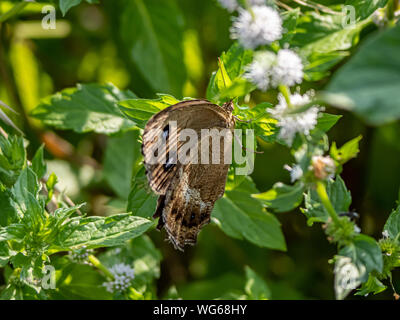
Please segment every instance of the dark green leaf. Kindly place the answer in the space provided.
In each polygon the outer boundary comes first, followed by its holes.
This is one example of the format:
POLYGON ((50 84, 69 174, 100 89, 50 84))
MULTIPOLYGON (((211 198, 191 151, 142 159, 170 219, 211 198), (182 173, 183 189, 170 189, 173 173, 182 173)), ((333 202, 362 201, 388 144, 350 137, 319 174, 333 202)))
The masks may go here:
POLYGON ((327 102, 333 105, 350 110, 358 114, 370 124, 378 125, 392 121, 400 118, 400 92, 397 85, 400 81, 400 56, 398 53, 400 49, 400 25, 385 31, 377 33, 369 38, 347 64, 340 69, 334 76, 327 89, 327 93, 325 98, 327 102))
POLYGON ((253 182, 247 177, 239 186, 225 193, 224 197, 216 202, 214 210, 212 214, 213 220, 227 235, 239 239, 245 239, 259 246, 282 250, 286 250, 286 244, 281 230, 279 221, 271 214, 265 211, 260 201, 251 197, 251 194, 258 193, 258 191, 255 187, 253 182))
POLYGON ((6 189, 2 190, 2 188, 0 188, 0 206, 1 210, 0 215, 0 226, 4 226, 3 227, 16 222, 18 221, 18 215, 16 209, 12 204, 11 202, 11 198, 12 194, 11 194, 10 190, 6 189))
MULTIPOLYGON (((336 180, 329 180, 327 184, 327 192, 330 199, 335 210, 339 213, 344 212, 348 212, 352 200, 350 192, 347 189, 344 182, 340 176, 336 176, 336 180)), ((316 191, 311 189, 305 196, 305 209, 301 209, 308 219, 308 224, 311 225, 315 222, 327 222, 329 215, 328 213, 320 201, 320 199, 316 191)))
POLYGON ((383 264, 382 253, 380 248, 377 242, 372 238, 362 234, 358 234, 354 239, 353 243, 346 246, 339 251, 339 255, 351 258, 352 261, 357 267, 360 272, 359 277, 361 282, 367 281, 369 273, 374 270, 378 272, 382 272, 383 264))
POLYGON ((126 240, 138 237, 150 228, 154 223, 144 218, 134 216, 130 214, 118 214, 108 217, 99 217, 73 218, 62 230, 52 245, 53 248, 60 251, 67 250, 85 245, 89 248, 94 248, 104 246, 114 246, 123 244, 126 240))
POLYGON ((384 230, 388 232, 389 238, 398 241, 400 240, 400 206, 398 206, 397 209, 392 212, 389 217, 386 223, 385 222, 384 230))
POLYGON ((245 66, 251 62, 252 58, 252 51, 243 49, 239 44, 235 42, 226 53, 223 53, 220 58, 219 69, 212 74, 207 90, 207 99, 216 103, 220 103, 219 99, 223 100, 235 93, 241 93, 253 91, 254 87, 242 80, 238 79, 244 72, 245 66), (228 90, 232 83, 236 86, 229 91, 228 90), (225 91, 223 98, 221 95, 221 91, 225 91))
POLYGON ((139 171, 134 175, 132 187, 128 198, 128 202, 127 211, 132 212, 134 215, 139 216, 146 218, 150 218, 154 213, 156 208, 157 199, 158 195, 154 194, 148 185, 147 178, 145 174, 145 169, 141 165, 139 171))
POLYGON ((109 137, 107 143, 104 159, 104 165, 103 174, 108 183, 120 198, 127 199, 130 191, 132 168, 136 160, 141 157, 140 150, 140 145, 138 141, 139 137, 139 133, 136 129, 135 131, 128 131, 121 136, 109 137))
POLYGON ((281 15, 283 22, 284 33, 281 40, 280 41, 281 46, 283 46, 287 43, 291 43, 290 42, 293 36, 296 32, 297 20, 299 17, 301 12, 299 8, 287 11, 284 11, 281 15))
POLYGON ((38 178, 39 179, 40 179, 45 175, 47 168, 46 164, 44 160, 44 156, 43 153, 44 149, 44 145, 42 145, 37 151, 33 159, 32 160, 32 169, 36 174, 38 178))
POLYGON ((276 183, 271 190, 267 191, 263 193, 253 195, 253 197, 258 199, 263 202, 266 207, 271 209, 277 212, 286 212, 290 211, 294 209, 300 205, 303 199, 304 185, 301 183, 297 183, 292 186, 281 183, 276 183))
POLYGON ((133 0, 125 3, 124 10, 121 16, 120 36, 121 35, 125 50, 142 74, 142 75, 156 92, 167 92, 181 97, 182 88, 186 78, 186 70, 184 64, 182 44, 183 42, 183 27, 184 25, 183 16, 180 11, 174 0, 170 1, 148 0, 133 0))
POLYGON ((72 88, 66 89, 52 96, 43 99, 39 105, 32 111, 32 115, 37 118, 42 120, 45 124, 54 126, 60 129, 70 129, 80 133, 93 131, 97 133, 111 134, 134 127, 134 123, 125 117, 119 109, 117 104, 119 101, 136 97, 130 92, 124 92, 120 91, 114 86, 110 84, 106 85, 90 84, 78 84, 76 88, 72 88))
POLYGON ((368 281, 362 284, 361 288, 359 288, 355 295, 366 296, 371 293, 375 295, 382 292, 386 290, 387 287, 380 282, 375 276, 371 275, 369 275, 368 281))
POLYGON ((35 199, 39 191, 39 184, 36 175, 30 167, 26 167, 21 173, 17 181, 11 190, 12 194, 12 198, 15 202, 15 205, 22 213, 25 212, 28 206, 28 195, 31 194, 35 199))
POLYGON ((383 7, 387 4, 388 0, 346 0, 346 5, 350 5, 354 7, 355 9, 357 20, 361 20, 366 18, 368 17, 375 12, 378 8, 382 8, 383 7))
POLYGON ((159 98, 157 99, 133 99, 122 101, 118 104, 123 112, 136 123, 139 128, 143 128, 152 115, 158 112, 167 107, 175 104, 180 101, 176 99, 173 96, 161 94, 158 94, 159 98))
MULTIPOLYGON (((73 7, 78 5, 83 1, 81 0, 59 0, 59 5, 63 16, 65 16, 68 11, 73 7)), ((92 4, 94 3, 98 3, 98 0, 87 0, 85 1, 92 4)))
POLYGON ((263 300, 268 299, 272 296, 270 290, 265 282, 263 278, 262 278, 249 267, 247 265, 245 268, 246 276, 246 280, 245 291, 248 296, 249 300, 263 300))
POLYGON ((335 270, 335 290, 337 299, 343 299, 353 290, 362 283, 366 282, 370 273, 373 271, 382 272, 383 265, 382 252, 377 242, 373 238, 360 234, 355 237, 351 243, 341 249, 336 257, 335 270))
POLYGON ((26 163, 26 151, 25 151, 23 138, 19 136, 9 136, 7 140, 3 135, 0 135, 0 147, 1 151, 0 156, 0 179, 2 183, 9 187, 13 185, 17 179, 20 172, 26 163))

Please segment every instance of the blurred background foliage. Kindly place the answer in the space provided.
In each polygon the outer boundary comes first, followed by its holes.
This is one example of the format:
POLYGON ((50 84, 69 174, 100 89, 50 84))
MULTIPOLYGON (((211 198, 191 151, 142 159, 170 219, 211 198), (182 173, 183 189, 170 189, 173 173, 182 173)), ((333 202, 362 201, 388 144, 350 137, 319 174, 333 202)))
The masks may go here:
MULTIPOLYGON (((61 188, 76 202, 86 202, 89 215, 106 215, 124 211, 130 184, 130 171, 139 151, 132 146, 137 131, 110 137, 93 133, 79 135, 71 131, 59 131, 44 127, 42 123, 28 115, 38 104, 40 99, 77 83, 112 83, 120 89, 129 89, 139 97, 154 98, 157 92, 169 93, 178 98, 187 97, 204 98, 211 72, 217 69, 217 58, 233 44, 229 37, 230 15, 213 0, 192 1, 186 0, 104 0, 97 4, 84 3, 69 10, 65 17, 57 10, 57 30, 45 30, 41 28, 42 4, 30 3, 14 18, 0 25, 0 100, 13 107, 19 115, 3 110, 26 134, 31 155, 44 141, 49 169, 58 175, 61 188)), ((164 241, 164 234, 154 231, 149 234, 162 253, 161 276, 157 284, 160 298, 165 296, 171 285, 176 285, 179 295, 187 299, 218 298, 228 290, 242 289, 245 281, 243 269, 247 264, 267 281, 273 299, 334 299, 332 266, 326 262, 335 254, 335 248, 327 242, 323 230, 317 226, 308 227, 304 216, 298 210, 276 215, 282 224, 287 244, 287 253, 258 248, 245 241, 233 240, 212 224, 200 233, 198 245, 181 253, 164 241)), ((378 127, 368 126, 353 114, 328 108, 329 113, 339 113, 344 116, 330 132, 330 139, 340 145, 362 133, 359 157, 346 165, 342 175, 353 196, 352 208, 360 214, 360 225, 363 232, 377 238, 399 194, 400 160, 400 127, 398 122, 378 127)), ((293 161, 288 150, 280 145, 263 142, 259 147, 264 153, 256 157, 255 171, 252 175, 259 191, 267 191, 277 181, 289 182, 289 175, 282 166, 293 161)), ((267 101, 274 102, 273 95, 257 93, 252 96, 251 104, 267 101)), ((306 88, 322 89, 329 82, 330 76, 315 82, 302 84, 306 88)), ((361 32, 360 39, 361 44, 377 28, 370 25, 361 32)), ((8 11, 14 3, 10 1, 0 1, 0 13, 8 11)), ((310 41, 311 34, 298 35, 298 42, 310 41)), ((329 5, 344 2, 327 0, 318 2, 329 5)), ((374 298, 390 298, 390 291, 374 298)), ((394 271, 394 284, 400 276, 394 271)), ((335 69, 346 63, 346 57, 335 69)))

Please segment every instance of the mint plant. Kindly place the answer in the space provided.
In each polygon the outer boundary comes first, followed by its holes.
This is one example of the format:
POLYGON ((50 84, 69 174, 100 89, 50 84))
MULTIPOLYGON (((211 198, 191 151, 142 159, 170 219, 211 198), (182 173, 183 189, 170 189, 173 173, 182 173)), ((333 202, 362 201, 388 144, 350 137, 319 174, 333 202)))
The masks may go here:
MULTIPOLYGON (((292 156, 292 162, 280 164, 290 178, 290 185, 277 181, 270 190, 258 190, 251 176, 234 175, 234 162, 229 173, 224 197, 216 201, 211 222, 230 238, 245 241, 258 247, 286 251, 287 246, 277 214, 295 210, 305 216, 307 226, 320 225, 336 253, 328 262, 334 275, 333 286, 337 300, 352 294, 366 296, 389 290, 398 298, 392 273, 400 264, 400 203, 395 204, 378 240, 365 233, 356 222, 351 193, 341 176, 344 166, 359 154, 362 135, 352 136, 342 147, 329 139, 329 132, 340 120, 342 110, 350 111, 372 125, 379 126, 395 121, 400 117, 398 83, 400 31, 398 21, 400 9, 398 0, 329 2, 324 5, 308 1, 219 0, 212 5, 224 8, 233 16, 229 34, 234 43, 218 58, 218 68, 210 75, 205 97, 218 106, 233 99, 238 128, 254 130, 259 150, 265 143, 281 145, 292 156), (343 9, 346 4, 355 9, 354 21, 347 25, 343 9), (361 34, 377 29, 371 34, 358 46, 361 34)), ((85 213, 85 203, 74 204, 57 187, 57 176, 47 169, 43 146, 38 149, 32 159, 28 159, 27 145, 30 139, 14 130, 9 117, 0 115, 6 125, 0 137, 0 199, 2 206, 0 217, 0 268, 4 268, 5 284, 1 287, 0 298, 5 299, 133 299, 179 298, 180 294, 174 285, 163 297, 157 291, 155 282, 160 276, 161 252, 149 235, 156 225, 151 217, 156 209, 156 197, 148 188, 140 150, 142 131, 151 116, 165 108, 187 99, 182 93, 186 70, 179 67, 183 59, 181 14, 174 1, 160 2, 135 0, 126 10, 138 19, 124 18, 119 26, 121 42, 146 88, 139 92, 120 89, 112 83, 79 83, 41 99, 29 113, 30 117, 46 126, 80 135, 94 134, 108 137, 101 173, 126 212, 104 216, 90 216, 85 213), (131 26, 138 32, 129 34, 131 26)), ((248 265, 242 271, 244 280, 239 289, 221 293, 220 298, 239 299, 268 299, 273 296, 267 282, 248 265)), ((20 2, 0 16, 0 23, 23 13, 27 4, 20 2)), ((56 1, 66 18, 81 1, 56 1)), ((189 69, 187 87, 195 81, 189 69)), ((87 0, 88 5, 97 2, 87 0)))

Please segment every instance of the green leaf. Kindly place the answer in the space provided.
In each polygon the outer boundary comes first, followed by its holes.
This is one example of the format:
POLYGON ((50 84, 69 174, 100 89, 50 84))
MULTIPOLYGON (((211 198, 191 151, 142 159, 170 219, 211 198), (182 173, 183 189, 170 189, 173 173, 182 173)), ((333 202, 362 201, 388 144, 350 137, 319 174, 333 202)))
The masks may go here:
POLYGON ((292 210, 298 207, 301 203, 303 199, 304 185, 299 182, 292 186, 288 185, 278 182, 273 187, 273 188, 266 192, 252 195, 253 197, 262 201, 266 207, 271 209, 277 212, 287 212, 292 210))
POLYGON ((20 172, 26 163, 26 151, 25 151, 23 138, 19 136, 9 136, 7 140, 3 135, 0 135, 0 147, 1 151, 0 156, 0 179, 2 183, 9 187, 13 185, 16 181, 20 172))
MULTIPOLYGON (((322 113, 320 117, 318 118, 317 123, 317 124, 314 130, 319 130, 323 132, 328 132, 339 120, 342 116, 340 115, 335 115, 326 113, 322 113)), ((312 134, 316 131, 314 131, 310 133, 312 134)))
MULTIPOLYGON (((65 16, 68 11, 73 7, 78 5, 83 1, 81 0, 59 0, 59 5, 63 16, 65 16)), ((87 0, 85 1, 92 4, 94 3, 98 3, 98 0, 87 0)))
POLYGON ((239 44, 235 42, 226 53, 222 53, 219 62, 219 69, 213 73, 210 79, 207 90, 207 99, 216 103, 220 103, 220 99, 225 100, 228 98, 234 98, 233 94, 241 94, 254 90, 254 86, 251 86, 244 81, 238 79, 244 72, 245 66, 251 62, 252 58, 252 51, 243 49, 239 44), (230 85, 234 83, 234 87, 229 90, 230 85), (222 92, 226 92, 223 95, 222 92))
POLYGON ((366 296, 371 293, 375 295, 382 292, 386 290, 387 286, 386 286, 374 276, 373 275, 369 275, 368 281, 362 284, 362 285, 357 291, 354 295, 366 296))
POLYGON ((23 213, 22 223, 26 226, 27 229, 35 233, 39 231, 43 225, 46 219, 44 212, 44 202, 39 202, 35 197, 35 196, 28 192, 24 201, 26 207, 23 213))
POLYGON ((159 98, 157 99, 133 99, 122 101, 119 104, 122 112, 136 123, 138 127, 143 129, 148 120, 156 113, 169 106, 179 103, 180 101, 176 99, 172 96, 163 94, 158 94, 159 98))
POLYGON ((392 212, 389 217, 384 227, 384 231, 387 231, 390 239, 396 240, 398 243, 400 240, 400 206, 398 206, 397 209, 392 212))
POLYGON ((280 41, 279 41, 282 47, 283 46, 287 43, 289 43, 296 32, 297 21, 301 13, 300 8, 296 8, 292 10, 284 11, 281 15, 281 17, 283 21, 283 28, 285 31, 280 41))
POLYGON ((228 236, 239 239, 245 239, 259 246, 286 251, 286 246, 285 241, 281 230, 279 221, 271 214, 265 211, 261 202, 250 195, 258 192, 250 178, 246 177, 240 185, 230 191, 226 191, 225 196, 216 202, 214 210, 212 214, 213 220, 228 236))
POLYGON ((331 74, 330 70, 337 64, 350 54, 349 52, 345 51, 338 51, 334 52, 324 53, 315 52, 311 53, 307 58, 308 62, 304 65, 304 76, 305 80, 310 81, 318 81, 330 75, 331 74))
MULTIPOLYGON (((344 182, 340 176, 336 176, 336 180, 329 180, 327 184, 327 192, 330 199, 335 210, 339 213, 344 212, 348 212, 352 200, 350 191, 348 191, 346 187, 344 182)), ((305 209, 301 209, 308 219, 307 223, 311 225, 315 222, 322 222, 324 223, 328 221, 329 215, 325 208, 320 201, 320 198, 315 190, 310 189, 306 195, 304 199, 305 203, 305 209)))
POLYGON ((4 241, 13 240, 19 242, 23 240, 26 234, 26 230, 23 224, 16 223, 5 227, 0 228, 0 242, 4 241))
POLYGON ((8 262, 13 255, 14 254, 12 250, 11 251, 7 243, 7 242, 2 241, 4 242, 0 242, 0 268, 3 268, 8 262))
MULTIPOLYGON (((217 71, 213 73, 210 79, 209 85, 207 89, 207 98, 212 101, 216 102, 216 103, 220 101, 221 92, 227 90, 231 86, 232 82, 225 68, 224 63, 220 58, 218 62, 219 67, 217 71)), ((229 97, 229 93, 228 91, 228 95, 229 97)))
POLYGON ((350 27, 344 28, 342 24, 343 19, 343 15, 333 15, 319 14, 313 11, 309 11, 301 15, 297 20, 297 26, 291 42, 292 46, 300 48, 299 53, 301 57, 305 60, 305 79, 309 81, 317 81, 329 75, 329 70, 349 54, 344 50, 349 50, 358 42, 359 34, 369 22, 368 20, 361 21, 350 27))
POLYGON ((359 152, 359 142, 362 138, 361 134, 360 136, 357 137, 344 144, 341 148, 337 149, 336 142, 333 142, 332 146, 330 150, 330 154, 333 159, 337 161, 341 164, 343 164, 356 157, 359 152))
POLYGON ((72 88, 66 89, 52 96, 45 98, 41 102, 32 112, 32 116, 42 120, 45 124, 53 126, 60 129, 70 129, 80 133, 92 131, 98 133, 111 134, 131 128, 135 126, 133 122, 125 118, 119 109, 117 104, 119 101, 131 98, 135 98, 135 95, 129 91, 125 92, 119 91, 116 87, 111 84, 106 85, 88 84, 78 84, 76 88, 72 88))
POLYGON ((337 299, 343 299, 353 290, 362 283, 366 282, 369 276, 372 271, 382 272, 383 266, 382 252, 377 242, 373 238, 360 234, 353 239, 353 242, 341 249, 336 257, 335 268, 335 291, 337 299))
POLYGON ((344 247, 337 253, 341 256, 349 257, 356 266, 359 271, 359 278, 361 282, 367 281, 369 273, 373 271, 382 272, 383 266, 382 252, 377 242, 372 238, 362 234, 358 234, 354 239, 352 243, 344 247))
POLYGON ((149 229, 154 223, 144 218, 134 216, 128 213, 126 214, 119 214, 107 217, 95 217, 97 216, 82 218, 78 217, 71 220, 60 232, 51 247, 59 251, 70 250, 70 249, 85 245, 89 248, 93 248, 105 246, 114 246, 123 244, 126 240, 138 237, 149 229))
POLYGON ((11 190, 12 194, 12 198, 15 203, 15 207, 19 209, 23 214, 29 206, 28 194, 31 194, 35 199, 39 191, 39 183, 36 175, 30 167, 26 167, 21 173, 17 181, 11 190))
POLYGON ((388 0, 346 0, 346 5, 350 5, 354 7, 355 9, 357 20, 365 19, 375 12, 378 8, 382 8, 383 7, 387 4, 388 0))
POLYGON ((33 159, 32 160, 32 169, 36 174, 38 178, 39 179, 40 179, 45 175, 47 168, 46 164, 44 160, 44 145, 42 145, 37 151, 33 159))
POLYGON ((106 291, 106 289, 102 284, 106 281, 105 277, 91 266, 89 265, 72 263, 66 256, 52 258, 51 264, 56 268, 56 286, 57 290, 49 290, 50 299, 55 300, 63 300, 67 299, 78 300, 108 300, 112 299, 112 294, 106 291))
POLYGON ((1 209, 0 218, 0 226, 4 226, 3 227, 16 222, 18 221, 18 215, 16 209, 12 204, 11 201, 11 197, 12 195, 9 189, 4 189, 0 188, 0 205, 1 209))
POLYGON ((194 281, 189 282, 183 286, 182 285, 178 287, 178 291, 184 300, 190 300, 197 299, 201 300, 216 299, 221 297, 234 290, 240 290, 243 292, 244 283, 244 279, 239 275, 227 272, 223 272, 220 276, 212 278, 208 278, 204 280, 194 281))
POLYGON ((154 214, 156 207, 158 195, 154 194, 148 185, 147 178, 145 174, 145 169, 141 165, 139 171, 135 175, 133 179, 133 183, 128 199, 127 211, 132 212, 134 215, 139 216, 146 218, 150 218, 154 214))
POLYGON ((350 110, 361 116, 368 124, 379 125, 393 121, 400 118, 400 92, 397 87, 400 80, 400 56, 398 53, 400 49, 400 25, 382 32, 378 32, 365 41, 356 54, 352 57, 348 63, 338 70, 327 88, 325 99, 328 103, 338 107, 350 110))
POLYGON ((59 4, 60 8, 61 11, 63 16, 69 11, 69 9, 80 4, 82 0, 59 0, 59 4))
POLYGON ((181 97, 182 88, 186 78, 186 70, 184 65, 183 48, 183 29, 184 23, 183 16, 174 0, 169 1, 149 0, 133 0, 125 3, 121 17, 120 33, 126 52, 129 56, 148 83, 156 92, 168 92, 181 97))
POLYGON ((132 168, 136 160, 141 157, 140 150, 140 145, 138 141, 139 137, 139 133, 136 129, 135 131, 128 131, 121 136, 109 137, 107 143, 103 164, 104 164, 103 174, 107 182, 120 198, 127 199, 130 191, 131 182, 132 168))
POLYGON ((261 300, 270 299, 271 296, 271 292, 264 280, 263 278, 262 278, 249 267, 247 265, 245 268, 246 276, 246 280, 245 291, 248 296, 249 300, 261 300))
POLYGON ((220 58, 224 66, 229 77, 232 81, 239 77, 244 73, 246 65, 252 61, 253 55, 252 50, 247 50, 241 47, 236 41, 229 49, 226 53, 222 53, 221 58, 220 58))
POLYGON ((213 99, 218 99, 218 101, 224 101, 242 97, 246 96, 249 93, 255 90, 256 86, 246 80, 242 78, 236 78, 227 88, 223 87, 219 89, 219 94, 213 99))
MULTIPOLYGON (((342 15, 340 18, 340 23, 336 23, 332 25, 331 29, 325 34, 321 34, 322 36, 318 38, 314 41, 305 45, 301 48, 299 52, 301 56, 305 57, 309 57, 314 53, 331 53, 336 51, 340 51, 347 50, 351 48, 358 42, 358 38, 359 34, 362 30, 369 22, 367 20, 356 23, 353 27, 343 28, 341 24, 342 15)), ((318 22, 320 23, 325 20, 323 16, 320 21, 318 22)))

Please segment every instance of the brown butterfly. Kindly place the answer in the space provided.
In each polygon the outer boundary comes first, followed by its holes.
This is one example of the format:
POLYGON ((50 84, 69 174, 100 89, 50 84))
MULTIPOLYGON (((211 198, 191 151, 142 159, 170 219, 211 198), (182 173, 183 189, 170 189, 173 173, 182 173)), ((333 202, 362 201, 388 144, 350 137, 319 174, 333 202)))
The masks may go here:
POLYGON ((217 142, 208 137, 199 139, 196 145, 198 151, 193 155, 199 157, 197 162, 189 157, 190 161, 182 162, 180 156, 186 152, 186 142, 176 138, 187 129, 192 129, 200 138, 203 129, 214 129, 232 132, 235 125, 235 119, 233 115, 233 102, 226 103, 221 107, 206 100, 191 100, 181 102, 165 109, 154 115, 146 124, 143 135, 142 153, 144 157, 144 163, 149 184, 152 190, 159 195, 156 211, 153 218, 159 217, 157 229, 161 230, 164 226, 169 238, 175 248, 183 251, 184 246, 196 244, 198 234, 201 228, 210 222, 210 216, 216 200, 223 196, 224 192, 229 165, 223 158, 226 145, 221 144, 217 155, 220 159, 219 164, 211 160, 203 162, 201 158, 200 145, 205 146, 211 151, 213 144, 224 143, 224 138, 217 142), (154 155, 166 161, 155 162, 149 160, 154 155), (175 122, 176 127, 172 128, 175 122))

